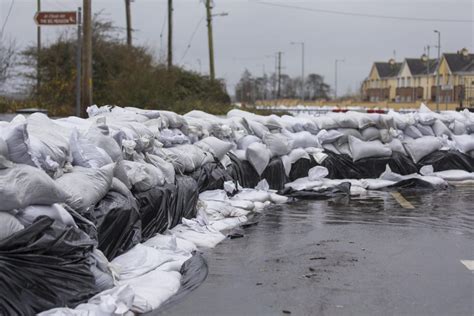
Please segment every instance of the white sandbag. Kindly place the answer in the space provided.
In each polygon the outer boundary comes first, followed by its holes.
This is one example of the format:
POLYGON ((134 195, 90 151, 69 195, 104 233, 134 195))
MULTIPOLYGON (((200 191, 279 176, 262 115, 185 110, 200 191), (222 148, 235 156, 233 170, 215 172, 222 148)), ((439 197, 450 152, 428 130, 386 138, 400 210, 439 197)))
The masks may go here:
POLYGON ((435 132, 434 134, 432 127, 429 125, 424 125, 419 123, 414 126, 418 129, 418 131, 424 136, 435 136, 435 132))
POLYGON ((233 229, 247 222, 248 220, 246 216, 242 216, 238 217, 226 218, 210 222, 210 226, 214 229, 221 232, 224 231, 233 229))
POLYGON ((257 142, 261 143, 262 142, 261 139, 254 135, 246 135, 237 140, 237 146, 239 150, 246 150, 250 144, 257 142))
POLYGON ((272 203, 278 204, 282 204, 286 203, 289 199, 288 197, 274 193, 270 193, 270 199, 272 203))
POLYGON ((225 190, 215 189, 217 190, 208 190, 203 192, 199 194, 199 199, 205 201, 226 201, 228 198, 227 194, 225 190))
POLYGON ((131 161, 122 161, 129 180, 135 190, 139 192, 143 192, 155 187, 164 185, 165 181, 164 175, 162 171, 151 164, 131 161))
POLYGON ((12 168, 0 169, 0 211, 5 211, 23 208, 32 205, 48 205, 65 202, 69 197, 67 193, 61 185, 57 185, 44 171, 27 165, 14 165, 12 168))
POLYGON ((195 220, 188 220, 184 218, 182 220, 182 224, 178 225, 169 231, 170 233, 180 238, 184 239, 193 243, 199 248, 213 248, 225 239, 225 236, 211 227, 201 225, 195 220))
POLYGON ((157 111, 162 119, 164 127, 182 129, 183 127, 185 128, 187 127, 187 123, 185 119, 180 115, 176 113, 169 111, 165 111, 159 110, 161 111, 157 111))
POLYGON ((423 103, 420 106, 419 111, 415 114, 415 118, 416 118, 418 122, 424 125, 432 125, 435 121, 437 119, 436 114, 423 103))
POLYGON ((163 174, 165 182, 171 184, 175 183, 175 171, 174 167, 172 163, 166 161, 160 157, 155 155, 150 154, 146 154, 146 161, 154 166, 159 169, 160 169, 163 174))
POLYGON ((386 129, 381 129, 379 130, 380 134, 380 139, 382 142, 382 143, 386 144, 392 141, 393 138, 391 133, 390 130, 386 129))
POLYGON ((258 137, 259 138, 263 138, 263 136, 267 133, 269 133, 269 129, 261 123, 251 120, 246 120, 247 123, 251 133, 258 137))
POLYGON ((315 166, 308 171, 308 179, 311 181, 317 181, 322 179, 328 176, 329 172, 327 168, 322 166, 315 166))
POLYGON ((93 125, 87 132, 86 136, 89 141, 99 148, 105 151, 110 158, 115 162, 116 162, 122 159, 122 151, 119 145, 114 138, 103 134, 100 129, 93 125))
POLYGON ((350 113, 334 113, 330 115, 336 122, 339 128, 344 129, 358 129, 359 127, 358 120, 350 113))
POLYGON ((417 138, 423 137, 423 136, 419 130, 414 126, 412 125, 408 125, 404 130, 404 134, 409 137, 415 139, 419 139, 417 138))
POLYGON ((242 200, 238 200, 232 199, 228 201, 233 207, 239 208, 250 211, 254 209, 254 204, 252 201, 242 200))
POLYGON ((286 136, 292 140, 293 145, 293 149, 299 148, 316 147, 320 147, 320 145, 317 137, 309 132, 305 131, 301 131, 303 132, 291 133, 287 132, 283 132, 285 136, 286 136))
POLYGON ((17 218, 9 213, 0 211, 0 241, 1 241, 8 238, 12 235, 22 230, 24 227, 17 218))
POLYGON ((352 155, 353 161, 357 161, 364 158, 377 157, 389 157, 392 155, 392 151, 389 147, 384 145, 378 140, 366 142, 360 140, 352 136, 349 136, 349 145, 352 155))
POLYGON ((380 132, 377 128, 373 127, 367 127, 361 131, 362 139, 366 141, 371 141, 380 139, 380 132))
POLYGON ((41 205, 33 205, 19 210, 16 216, 25 225, 31 225, 38 217, 42 216, 46 216, 54 220, 58 223, 62 225, 67 226, 77 227, 77 226, 73 218, 69 213, 62 205, 58 204, 54 204, 49 206, 41 205))
POLYGON ((368 190, 379 190, 390 186, 395 184, 397 182, 393 181, 380 179, 364 179, 360 180, 363 182, 364 187, 368 190))
POLYGON ((361 139, 363 138, 361 134, 357 129, 351 128, 340 128, 336 130, 344 135, 337 140, 337 145, 347 144, 348 142, 348 136, 350 135, 355 137, 359 139, 361 139))
POLYGON ((296 191, 309 190, 313 190, 314 188, 318 188, 322 186, 323 185, 323 181, 319 180, 309 180, 308 177, 303 177, 291 182, 285 184, 285 188, 290 188, 296 191))
POLYGON ((447 181, 459 181, 474 180, 474 173, 471 173, 464 170, 453 169, 449 170, 434 172, 433 167, 430 165, 426 165, 428 166, 424 166, 420 169, 420 173, 424 176, 433 176, 441 178, 447 181))
POLYGON ((263 203, 267 201, 270 201, 270 193, 266 191, 261 190, 247 189, 243 189, 243 190, 232 197, 231 200, 245 200, 255 202, 261 202, 263 203))
POLYGON ((168 249, 172 250, 174 249, 186 252, 191 253, 197 250, 197 248, 195 244, 189 241, 177 237, 173 235, 166 235, 158 234, 144 242, 143 245, 157 249, 168 249))
POLYGON ((157 269, 141 276, 136 278, 125 280, 119 282, 120 285, 126 285, 130 286, 134 294, 133 304, 131 310, 136 313, 142 314, 156 309, 178 291, 180 286, 181 274, 174 271, 170 272, 166 271, 161 271, 157 269))
POLYGON ((456 144, 456 148, 463 153, 467 153, 474 150, 474 134, 469 134, 471 135, 465 134, 467 135, 452 135, 452 138, 456 144))
POLYGON ((206 151, 210 152, 213 156, 219 160, 223 159, 223 158, 233 147, 234 146, 230 143, 225 141, 223 141, 215 137, 211 136, 203 139, 200 141, 194 144, 196 146, 200 148, 204 151, 206 151))
POLYGON ((272 155, 272 157, 277 157, 288 154, 291 150, 293 148, 293 144, 290 138, 282 134, 277 134, 267 133, 263 136, 262 140, 264 144, 266 144, 272 155))
POLYGON ((420 138, 409 141, 404 141, 403 143, 406 151, 415 163, 417 163, 424 157, 441 148, 442 147, 442 143, 438 138, 430 136, 427 136, 420 138))
POLYGON ((154 270, 164 263, 174 260, 173 256, 167 255, 163 255, 163 253, 154 248, 146 246, 142 244, 137 244, 136 246, 111 261, 112 264, 119 274, 119 280, 124 280, 136 278, 153 270, 154 270))
POLYGON ((301 159, 306 159, 310 160, 310 157, 308 153, 302 148, 298 148, 294 149, 287 155, 282 156, 281 159, 284 166, 285 172, 285 173, 288 177, 290 174, 292 165, 296 162, 301 159))
POLYGON ((191 172, 202 166, 207 163, 214 161, 212 154, 205 152, 201 149, 195 146, 191 145, 182 145, 175 147, 171 148, 163 149, 169 161, 175 166, 175 170, 181 172, 191 172))
POLYGON ((404 147, 402 142, 399 139, 395 138, 392 141, 386 144, 392 151, 393 152, 398 152, 402 154, 407 155, 407 154, 404 147))
POLYGON ((6 131, 5 135, 2 135, 8 148, 9 157, 11 161, 16 163, 29 165, 32 166, 36 166, 32 159, 30 154, 29 143, 29 138, 26 124, 19 124, 21 125, 14 126, 6 131))
POLYGON ((451 132, 449 129, 441 120, 438 119, 434 121, 434 122, 432 125, 433 133, 434 131, 435 136, 440 137, 444 135, 450 137, 452 133, 451 132))
POLYGON ((0 137, 0 156, 2 156, 7 159, 9 159, 8 146, 4 139, 0 137))
POLYGON ((449 126, 453 133, 453 134, 458 135, 462 135, 467 133, 466 125, 462 122, 458 120, 455 120, 454 122, 449 125, 451 126, 449 126))
POLYGON ((81 136, 77 130, 74 130, 71 135, 70 142, 70 148, 73 159, 73 165, 89 168, 99 168, 104 166, 113 162, 112 160, 104 150, 95 146, 95 145, 86 138, 81 136))
POLYGON ((316 136, 318 139, 319 143, 323 145, 326 144, 331 144, 335 142, 340 138, 344 135, 343 134, 336 130, 328 130, 330 131, 325 130, 321 130, 316 136))
POLYGON ((157 137, 158 141, 162 143, 164 147, 171 147, 177 144, 185 144, 190 143, 190 139, 179 130, 177 129, 170 130, 172 129, 164 129, 159 132, 159 134, 157 137))
POLYGON ((339 144, 335 143, 333 144, 336 149, 340 154, 344 154, 347 155, 352 158, 352 152, 350 150, 349 144, 347 143, 339 144))
POLYGON ((110 164, 99 169, 95 169, 79 167, 75 167, 71 173, 66 173, 55 181, 57 185, 63 189, 69 196, 67 203, 74 209, 84 209, 98 203, 108 192, 112 184, 114 169, 114 164, 110 164))
POLYGON ((316 117, 314 120, 321 131, 322 129, 327 130, 334 129, 339 127, 337 122, 331 117, 327 115, 323 115, 323 116, 316 117))
POLYGON ((254 168, 258 175, 261 176, 263 172, 269 164, 271 157, 271 153, 267 146, 263 144, 259 143, 253 143, 249 145, 246 151, 246 158, 249 162, 254 168))

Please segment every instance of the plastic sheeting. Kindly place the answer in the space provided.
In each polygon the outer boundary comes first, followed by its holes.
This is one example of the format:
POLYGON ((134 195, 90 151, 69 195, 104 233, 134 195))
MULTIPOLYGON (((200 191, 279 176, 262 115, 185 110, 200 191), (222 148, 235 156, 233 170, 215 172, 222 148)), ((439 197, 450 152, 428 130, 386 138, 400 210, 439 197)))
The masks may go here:
POLYGON ((454 169, 464 170, 470 172, 474 172, 474 158, 460 152, 451 150, 452 151, 436 151, 427 156, 420 160, 418 164, 419 166, 432 165, 435 172, 436 171, 443 171, 447 170, 454 169))
POLYGON ((222 189, 225 182, 232 179, 228 172, 224 168, 220 163, 211 162, 204 165, 200 168, 195 171, 190 175, 197 183, 199 189, 199 193, 209 190, 222 189))
POLYGON ((32 225, 0 242, 0 299, 0 315, 30 315, 59 306, 74 306, 96 294, 95 279, 90 269, 89 259, 94 243, 86 234, 74 227, 62 227, 54 224, 54 220, 46 217, 42 217, 32 225))
POLYGON ((182 218, 191 218, 195 217, 197 211, 196 206, 198 199, 199 195, 197 182, 192 178, 188 176, 176 176, 176 188, 177 186, 176 196, 173 200, 173 202, 169 211, 169 227, 172 228, 182 222, 182 218))

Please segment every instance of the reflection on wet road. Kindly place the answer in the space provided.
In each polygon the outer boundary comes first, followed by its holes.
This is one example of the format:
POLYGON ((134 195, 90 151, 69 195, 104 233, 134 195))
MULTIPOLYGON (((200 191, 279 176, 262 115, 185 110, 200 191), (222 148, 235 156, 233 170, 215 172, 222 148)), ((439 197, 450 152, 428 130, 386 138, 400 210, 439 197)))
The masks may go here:
POLYGON ((436 192, 403 190, 402 195, 414 208, 403 208, 389 192, 377 192, 356 198, 321 201, 300 201, 270 208, 261 215, 258 225, 246 229, 244 238, 228 240, 205 254, 209 265, 209 278, 197 289, 162 314, 169 315, 280 315, 289 314, 298 315, 472 315, 474 310, 474 276, 460 260, 474 260, 474 188, 467 186, 436 192))

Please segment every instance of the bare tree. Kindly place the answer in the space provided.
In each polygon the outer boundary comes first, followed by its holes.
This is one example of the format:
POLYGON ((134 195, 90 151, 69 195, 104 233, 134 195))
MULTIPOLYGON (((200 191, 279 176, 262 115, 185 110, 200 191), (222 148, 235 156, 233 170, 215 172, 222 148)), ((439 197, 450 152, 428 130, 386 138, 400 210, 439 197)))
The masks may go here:
POLYGON ((15 42, 10 40, 6 40, 0 37, 0 88, 2 87, 10 76, 15 61, 16 53, 16 47, 15 42))

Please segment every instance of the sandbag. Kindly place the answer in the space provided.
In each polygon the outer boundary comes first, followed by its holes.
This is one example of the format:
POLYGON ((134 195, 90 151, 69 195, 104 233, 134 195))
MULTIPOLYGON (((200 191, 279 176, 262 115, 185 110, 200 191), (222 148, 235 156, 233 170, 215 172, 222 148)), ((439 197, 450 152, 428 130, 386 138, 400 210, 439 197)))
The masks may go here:
POLYGON ((361 174, 361 170, 355 165, 352 158, 348 156, 343 154, 339 155, 329 152, 324 153, 328 156, 320 164, 328 169, 329 173, 328 178, 331 179, 358 179, 362 178, 361 174))
POLYGON ((366 141, 372 141, 380 139, 380 132, 377 128, 373 127, 370 127, 366 128, 361 131, 362 139, 366 141))
POLYGON ((73 165, 79 166, 87 168, 99 168, 104 166, 113 162, 112 160, 104 150, 95 146, 92 142, 88 141, 88 139, 80 135, 76 129, 71 135, 70 142, 70 146, 71 152, 73 159, 73 165))
POLYGON ((341 146, 340 145, 348 143, 348 136, 352 136, 357 138, 359 139, 363 139, 363 138, 361 134, 357 129, 353 128, 340 128, 336 130, 342 134, 343 134, 337 141, 337 145, 341 146))
POLYGON ((309 132, 305 131, 301 131, 303 132, 293 133, 284 133, 285 136, 289 137, 292 141, 293 145, 293 149, 299 148, 316 147, 320 147, 320 145, 317 137, 309 132))
POLYGON ((246 157, 249 162, 253 167, 259 176, 261 175, 268 165, 270 161, 271 156, 271 152, 266 145, 259 143, 253 143, 248 146, 246 153, 246 157))
POLYGON ((291 140, 289 138, 282 134, 275 134, 267 133, 263 136, 262 140, 264 144, 266 144, 272 155, 272 157, 277 157, 288 154, 291 150, 293 148, 293 144, 291 140))
POLYGON ((342 133, 336 130, 321 130, 316 136, 318 139, 319 143, 323 145, 326 144, 331 144, 337 141, 342 137, 344 136, 342 133))
POLYGON ((114 168, 114 164, 110 164, 99 169, 95 169, 79 167, 75 167, 71 173, 66 173, 55 181, 57 185, 66 191, 69 196, 66 203, 75 209, 85 209, 98 203, 108 192, 112 184, 114 168))
POLYGON ((175 175, 176 177, 175 170, 173 164, 165 160, 158 156, 150 154, 146 154, 145 159, 146 161, 156 167, 156 168, 160 169, 163 174, 164 179, 166 183, 174 184, 175 180, 175 175))
POLYGON ((26 207, 30 205, 50 205, 56 203, 62 203, 69 199, 69 195, 60 184, 55 183, 44 171, 27 165, 14 165, 13 167, 5 169, 0 169, 0 211, 6 211, 14 209, 18 209, 26 207))
POLYGON ((452 133, 451 132, 449 129, 441 120, 437 119, 432 125, 433 133, 434 131, 435 136, 440 137, 444 135, 450 137, 452 133))
POLYGON ((260 175, 256 171, 254 167, 248 161, 239 159, 238 157, 231 153, 228 154, 228 155, 232 163, 227 169, 228 174, 230 175, 233 180, 238 182, 241 186, 247 188, 251 188, 255 187, 260 179, 260 175))
POLYGON ((257 142, 261 143, 262 142, 261 139, 254 135, 247 135, 242 137, 237 140, 237 145, 238 149, 242 150, 246 150, 251 143, 257 142))
POLYGON ((20 223, 20 221, 14 216, 7 212, 4 212, 0 211, 0 242, 3 240, 20 231, 24 228, 24 225, 20 223))
POLYGON ((364 158, 373 157, 386 157, 391 156, 392 152, 390 148, 384 145, 378 140, 365 142, 358 139, 352 136, 349 136, 349 146, 352 154, 353 162, 364 158))
POLYGON ((404 129, 404 135, 405 135, 411 138, 416 139, 423 137, 422 133, 414 126, 412 125, 408 126, 404 129))
POLYGON ((95 206, 93 214, 98 233, 98 248, 103 252, 106 257, 110 260, 123 253, 140 242, 142 238, 141 233, 141 220, 139 211, 135 201, 129 197, 123 195, 117 192, 111 191, 95 206))
POLYGON ((438 139, 434 137, 429 136, 425 136, 425 137, 403 142, 406 151, 415 163, 417 163, 424 157, 435 151, 439 150, 442 146, 442 142, 438 139))
POLYGON ((200 168, 195 171, 190 175, 197 183, 200 192, 217 189, 222 189, 225 181, 228 181, 232 179, 228 173, 220 163, 216 163, 208 163, 204 165, 200 168))
POLYGON ((393 152, 397 152, 403 154, 403 155, 407 155, 407 154, 402 142, 399 139, 395 138, 392 141, 386 144, 392 151, 393 152))
POLYGON ((414 126, 418 129, 418 131, 424 136, 435 136, 435 134, 432 127, 430 125, 426 125, 420 124, 419 123, 414 126))
POLYGON ((38 217, 42 216, 46 216, 52 219, 57 223, 61 225, 77 227, 76 223, 71 215, 62 205, 58 204, 54 204, 49 206, 33 205, 20 210, 18 212, 16 215, 20 220, 23 224, 27 226, 32 224, 38 217))
POLYGON ((123 161, 123 166, 124 165, 127 176, 132 186, 134 191, 140 192, 146 191, 156 186, 162 186, 165 182, 164 175, 162 171, 151 164, 131 161, 123 161))
POLYGON ((161 130, 157 138, 159 142, 163 144, 164 147, 171 147, 177 144, 185 144, 190 143, 190 139, 179 130, 177 129, 169 130, 171 129, 164 129, 162 130, 161 130))
POLYGON ((97 147, 105 151, 110 158, 115 162, 123 159, 122 151, 119 145, 113 137, 103 134, 100 129, 94 126, 87 131, 86 138, 97 147))
POLYGON ((210 152, 213 156, 219 160, 220 160, 231 150, 233 146, 231 143, 223 141, 215 137, 211 136, 211 137, 204 138, 204 139, 194 144, 196 146, 200 148, 204 151, 210 152))
POLYGON ((69 306, 73 307, 99 292, 95 285, 95 279, 91 271, 89 258, 95 243, 83 232, 77 228, 53 225, 54 220, 46 217, 41 217, 36 222, 6 239, 0 241, 0 292, 0 315, 32 315, 59 306, 69 306))
POLYGON ((453 135, 452 138, 453 140, 456 144, 457 149, 463 153, 467 153, 474 150, 474 134, 470 134, 472 135, 453 135))

